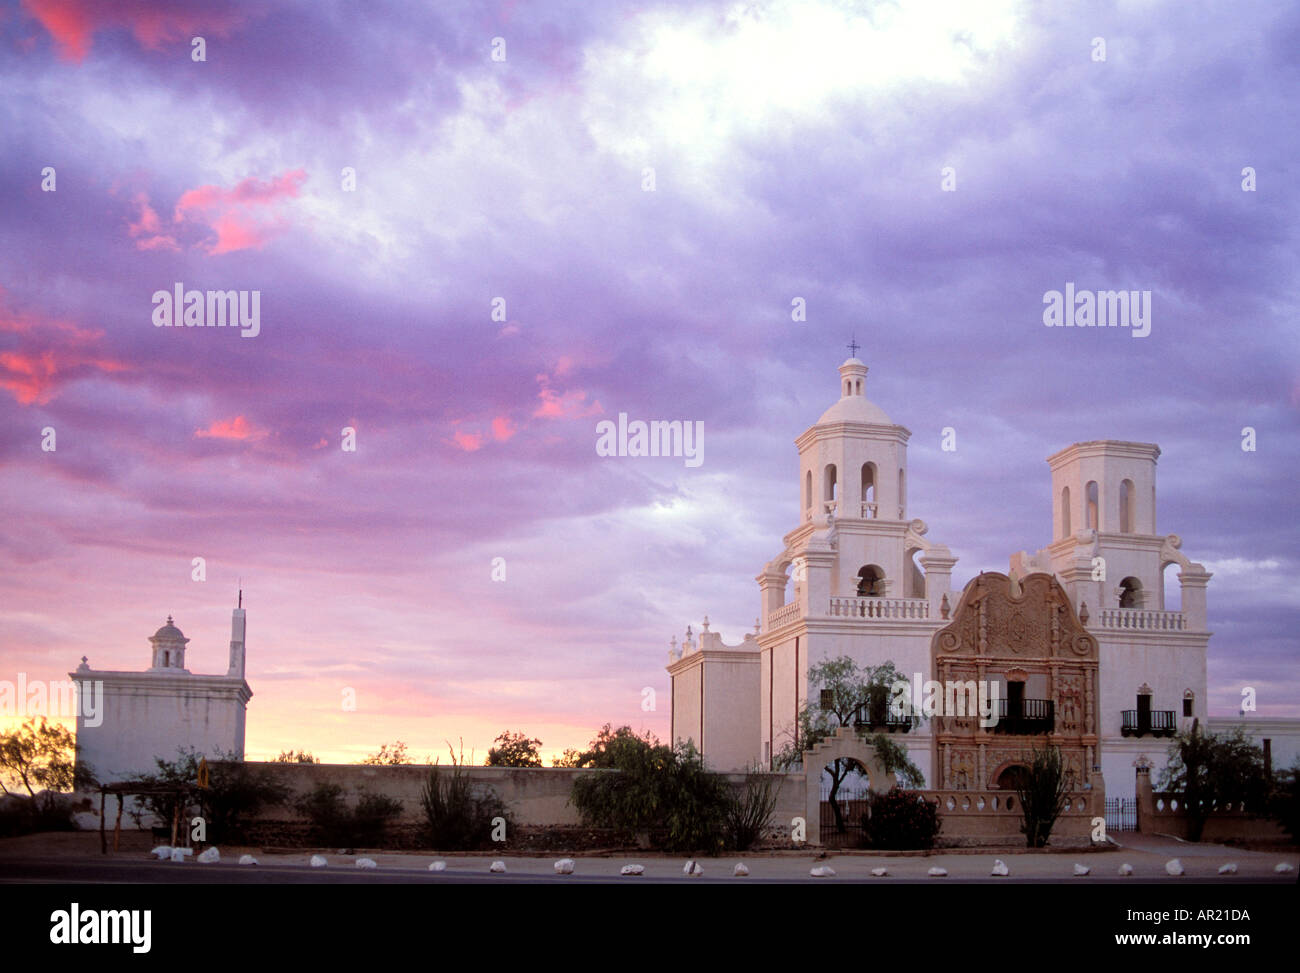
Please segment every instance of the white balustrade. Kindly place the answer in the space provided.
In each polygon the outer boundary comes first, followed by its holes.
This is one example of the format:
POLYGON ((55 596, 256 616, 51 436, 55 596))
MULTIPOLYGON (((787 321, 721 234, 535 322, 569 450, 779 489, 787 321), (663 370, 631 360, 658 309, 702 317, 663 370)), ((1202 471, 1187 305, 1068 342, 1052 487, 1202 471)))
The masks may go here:
POLYGON ((782 606, 772 611, 768 616, 768 630, 772 631, 794 620, 799 618, 799 604, 797 601, 782 606))
POLYGON ((916 598, 831 597, 828 614, 834 617, 847 617, 871 620, 926 620, 930 618, 930 607, 928 599, 916 598))
POLYGON ((1095 625, 1101 628, 1146 631, 1186 631, 1186 616, 1183 612, 1122 608, 1108 608, 1101 610, 1095 625))

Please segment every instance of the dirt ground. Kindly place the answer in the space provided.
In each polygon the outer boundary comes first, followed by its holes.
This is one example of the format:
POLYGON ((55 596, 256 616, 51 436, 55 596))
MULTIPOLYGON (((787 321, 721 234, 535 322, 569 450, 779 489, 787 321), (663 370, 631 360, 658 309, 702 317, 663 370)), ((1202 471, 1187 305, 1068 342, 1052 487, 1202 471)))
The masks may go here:
MULTIPOLYGON (((1274 866, 1285 861, 1300 872, 1300 849, 1293 847, 1245 849, 1212 844, 1192 844, 1165 837, 1124 833, 1118 847, 1099 852, 1032 853, 1023 849, 939 851, 930 854, 846 853, 831 851, 822 859, 815 850, 733 855, 699 859, 709 874, 730 874, 735 862, 743 860, 755 877, 805 879, 811 866, 830 864, 841 877, 868 877, 872 868, 886 867, 892 877, 924 877, 932 866, 947 868, 950 875, 971 878, 988 876, 995 858, 1006 862, 1013 876, 1074 880, 1073 867, 1076 861, 1091 867, 1093 876, 1114 876, 1122 863, 1132 864, 1135 877, 1164 877, 1164 864, 1172 858, 1180 858, 1190 879, 1217 879, 1218 866, 1230 862, 1238 864, 1238 874, 1224 878, 1225 882, 1253 876, 1274 876, 1274 866)), ((355 868, 357 857, 370 857, 382 868, 426 870, 432 861, 445 860, 448 871, 485 871, 492 860, 503 859, 512 873, 549 873, 559 853, 540 855, 473 853, 397 853, 358 848, 345 855, 338 849, 316 850, 327 858, 330 867, 355 868)), ((0 840, 0 874, 6 859, 100 857, 100 833, 94 832, 52 832, 0 840)), ((613 854, 568 855, 579 862, 577 871, 592 874, 617 874, 623 863, 644 863, 648 874, 677 874, 687 856, 637 852, 621 852, 613 854)), ((313 853, 312 849, 273 850, 224 846, 220 848, 222 862, 233 863, 247 852, 266 864, 306 866, 313 853)), ((112 832, 108 833, 109 857, 146 858, 155 842, 149 832, 122 831, 117 852, 112 851, 112 832)))

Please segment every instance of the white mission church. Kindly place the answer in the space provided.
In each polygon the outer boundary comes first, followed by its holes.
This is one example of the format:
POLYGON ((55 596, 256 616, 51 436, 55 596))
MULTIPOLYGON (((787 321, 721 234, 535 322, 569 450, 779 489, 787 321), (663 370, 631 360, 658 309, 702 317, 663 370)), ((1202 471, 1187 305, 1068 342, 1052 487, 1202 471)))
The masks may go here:
POLYGON ((907 679, 974 680, 995 684, 1000 707, 997 726, 982 728, 977 720, 938 716, 897 737, 932 788, 1007 788, 1030 747, 1056 744, 1077 784, 1100 768, 1108 796, 1133 798, 1136 767, 1163 768, 1171 734, 1196 718, 1214 732, 1244 723, 1276 767, 1289 766, 1300 751, 1300 720, 1212 717, 1207 710, 1207 587, 1212 575, 1182 553, 1178 535, 1157 533, 1156 444, 1108 440, 1075 443, 1049 456, 1054 536, 1041 551, 1011 555, 1008 574, 983 571, 958 592, 950 586, 956 558, 908 511, 907 430, 865 396, 867 365, 853 357, 840 365, 839 399, 795 441, 799 457, 798 525, 784 537, 782 551, 759 572, 760 624, 738 645, 727 645, 708 625, 669 650, 672 740, 691 740, 715 771, 766 767, 792 739, 798 713, 809 697, 808 670, 821 661, 845 655, 868 667, 891 661, 907 679), (1165 609, 1163 574, 1173 564, 1181 590, 1180 609, 1165 609), (1106 580, 1094 580, 1097 566, 1104 562, 1106 580))

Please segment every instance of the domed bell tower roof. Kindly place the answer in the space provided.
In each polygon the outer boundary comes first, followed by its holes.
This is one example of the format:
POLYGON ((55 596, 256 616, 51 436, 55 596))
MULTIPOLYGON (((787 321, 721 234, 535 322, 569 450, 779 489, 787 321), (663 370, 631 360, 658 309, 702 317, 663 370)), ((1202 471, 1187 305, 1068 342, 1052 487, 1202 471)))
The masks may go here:
POLYGON ((157 630, 150 640, 179 640, 187 642, 190 641, 184 637, 182 632, 174 625, 172 617, 169 615, 164 625, 157 630))
POLYGON ((845 422, 852 422, 882 425, 893 425, 891 418, 878 406, 865 397, 865 387, 868 368, 862 361, 854 357, 847 360, 839 367, 841 398, 821 415, 817 425, 845 422))

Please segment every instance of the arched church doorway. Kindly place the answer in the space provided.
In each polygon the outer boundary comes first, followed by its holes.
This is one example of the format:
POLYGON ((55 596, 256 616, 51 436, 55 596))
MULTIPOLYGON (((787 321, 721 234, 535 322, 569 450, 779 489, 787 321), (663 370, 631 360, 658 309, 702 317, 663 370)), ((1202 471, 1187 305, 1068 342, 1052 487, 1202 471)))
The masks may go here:
POLYGON ((1027 773, 1027 768, 1019 764, 1011 764, 1000 772, 996 780, 996 787, 1001 790, 1016 791, 1018 785, 1027 773))

